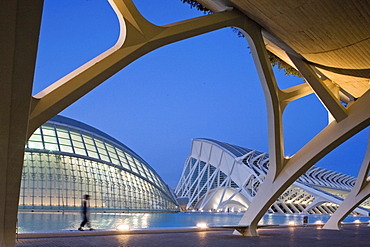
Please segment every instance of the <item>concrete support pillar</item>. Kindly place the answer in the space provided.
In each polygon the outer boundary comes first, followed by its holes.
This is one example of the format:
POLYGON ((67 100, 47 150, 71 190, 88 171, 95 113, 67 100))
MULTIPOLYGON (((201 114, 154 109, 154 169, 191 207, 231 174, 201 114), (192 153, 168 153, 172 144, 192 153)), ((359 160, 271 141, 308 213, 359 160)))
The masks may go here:
MULTIPOLYGON (((282 113, 285 107, 291 101, 313 92, 306 83, 283 91, 278 89, 269 61, 262 35, 260 26, 236 10, 204 16, 164 26, 157 26, 147 21, 137 10, 131 0, 109 0, 119 20, 121 30, 119 39, 113 47, 53 84, 33 97, 31 94, 43 0, 18 1, 3 1, 1 5, 0 18, 1 27, 0 34, 3 40, 0 49, 0 91, 2 95, 0 99, 0 171, 0 246, 15 246, 15 232, 24 148, 27 139, 37 128, 129 64, 147 53, 165 45, 229 26, 237 27, 244 31, 249 42, 265 94, 268 116, 270 168, 267 176, 259 191, 239 224, 251 226, 242 234, 253 236, 257 235, 257 223, 272 204, 293 182, 316 162, 347 139, 369 125, 370 117, 370 90, 344 110, 321 81, 317 77, 310 81, 312 87, 336 119, 292 157, 288 159, 284 157, 282 129, 282 113)), ((293 58, 294 62, 308 75, 313 72, 298 58, 293 58)))
POLYGON ((36 0, 34 1, 4 1, 1 3, 0 20, 1 25, 0 32, 1 41, 0 52, 0 90, 1 94, 0 101, 0 185, 0 246, 15 246, 15 238, 19 195, 23 163, 23 159, 28 127, 28 121, 30 106, 32 98, 31 96, 39 33, 43 3, 43 0, 36 0))
POLYGON ((323 229, 337 230, 341 229, 341 223, 344 219, 346 217, 360 204, 370 196, 370 183, 369 179, 370 163, 370 134, 369 136, 368 145, 366 153, 361 167, 357 177, 355 185, 343 202, 326 223, 323 227, 323 229))
POLYGON ((268 116, 270 166, 267 176, 242 219, 238 224, 242 226, 248 226, 240 233, 246 236, 257 236, 257 224, 269 208, 288 187, 300 176, 319 160, 335 148, 361 130, 370 125, 370 112, 366 110, 370 105, 370 90, 366 93, 352 105, 345 109, 340 105, 338 100, 326 85, 317 77, 312 69, 300 58, 296 58, 297 54, 292 55, 292 60, 308 79, 311 87, 320 98, 328 109, 335 117, 337 121, 332 122, 292 157, 288 158, 284 158, 284 144, 282 128, 282 114, 285 107, 289 102, 305 95, 310 91, 304 86, 299 86, 291 90, 280 90, 277 85, 270 65, 264 41, 261 32, 261 28, 248 22, 238 26, 244 33, 248 40, 255 62, 265 94, 266 104, 268 116))
POLYGON ((291 157, 275 179, 272 175, 268 175, 262 185, 239 224, 245 226, 249 226, 243 234, 247 236, 257 236, 257 224, 273 202, 277 200, 280 195, 300 176, 319 160, 346 140, 370 124, 370 114, 367 110, 370 105, 370 90, 362 97, 349 109, 350 115, 339 123, 334 121, 323 130, 300 150, 292 157, 291 157))
POLYGON ((157 26, 149 22, 139 13, 131 0, 109 0, 120 22, 120 36, 116 44, 108 50, 32 97, 32 88, 43 2, 42 0, 32 1, 4 1, 1 5, 0 18, 2 43, 0 47, 0 73, 0 91, 2 95, 0 99, 0 150, 2 154, 0 158, 0 246, 14 246, 22 168, 23 164, 24 148, 28 139, 37 128, 133 61, 153 50, 171 43, 182 40, 225 27, 231 26, 245 18, 239 11, 233 11, 204 16, 197 18, 164 26, 157 26))

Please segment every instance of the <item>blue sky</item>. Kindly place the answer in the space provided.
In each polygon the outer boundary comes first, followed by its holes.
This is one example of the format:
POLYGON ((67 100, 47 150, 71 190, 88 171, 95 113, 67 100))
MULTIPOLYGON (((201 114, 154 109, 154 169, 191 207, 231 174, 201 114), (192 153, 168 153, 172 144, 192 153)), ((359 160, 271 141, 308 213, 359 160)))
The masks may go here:
MULTIPOLYGON (((195 138, 210 138, 268 153, 266 107, 261 85, 246 40, 237 36, 229 27, 221 30, 199 36, 160 48, 140 58, 106 81, 59 114, 84 122, 109 134, 135 151, 154 168, 171 188, 175 187, 181 174, 184 163, 190 152, 191 140, 195 138)), ((117 18, 106 0, 71 0, 61 1, 45 0, 33 92, 35 94, 115 44, 119 33, 117 18)), ((292 155, 328 124, 326 111, 314 94, 289 104, 283 115, 286 155, 292 155)), ((342 145, 319 162, 317 166, 342 172, 356 177, 366 149, 368 133, 368 128, 342 145)), ((179 0, 133 0, 140 12, 150 21, 157 25, 163 25, 203 15, 203 13, 191 8, 179 0)), ((287 77, 281 72, 275 70, 277 80, 280 88, 285 88, 302 83, 302 79, 294 77, 287 77)))

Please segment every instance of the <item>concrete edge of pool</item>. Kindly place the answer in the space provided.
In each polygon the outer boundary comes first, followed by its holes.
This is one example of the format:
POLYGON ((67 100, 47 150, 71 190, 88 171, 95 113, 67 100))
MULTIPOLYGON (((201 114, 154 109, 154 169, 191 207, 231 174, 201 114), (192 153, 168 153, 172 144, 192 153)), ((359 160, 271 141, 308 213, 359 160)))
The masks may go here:
MULTIPOLYGON (((211 226, 203 228, 198 227, 194 226, 195 227, 188 227, 154 228, 132 229, 128 230, 104 229, 99 229, 90 231, 88 230, 83 231, 73 230, 50 231, 30 232, 19 232, 17 235, 17 239, 38 238, 66 237, 79 236, 93 236, 112 235, 135 234, 160 233, 188 232, 200 231, 222 231, 228 229, 234 229, 238 226, 211 226)), ((305 225, 261 225, 257 228, 272 228, 295 227, 320 227, 324 224, 307 224, 305 225)), ((370 226, 369 222, 361 222, 359 223, 341 223, 344 225, 352 225, 367 224, 370 226)))

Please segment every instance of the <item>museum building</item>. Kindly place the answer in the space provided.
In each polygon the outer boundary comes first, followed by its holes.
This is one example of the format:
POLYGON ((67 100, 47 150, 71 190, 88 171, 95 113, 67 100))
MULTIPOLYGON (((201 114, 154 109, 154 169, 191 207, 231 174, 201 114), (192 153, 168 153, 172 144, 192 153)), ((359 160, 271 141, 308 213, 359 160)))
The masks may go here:
MULTIPOLYGON (((269 167, 269 154, 211 139, 193 139, 191 152, 185 163, 182 175, 176 188, 175 193, 182 210, 231 212, 246 211, 267 175, 269 167)), ((355 184, 356 179, 348 175, 319 167, 313 166, 293 183, 269 208, 268 213, 295 213, 328 214, 334 213, 355 184)), ((370 204, 369 199, 363 202, 360 206, 354 209, 353 213, 369 216, 370 204)))
POLYGON ((151 166, 132 150, 117 140, 99 130, 78 121, 62 116, 56 116, 35 131, 26 145, 19 204, 19 209, 60 210, 79 210, 81 205, 81 199, 86 193, 91 196, 90 207, 94 210, 106 210, 130 212, 140 211, 151 212, 176 212, 180 210, 173 193, 151 166))

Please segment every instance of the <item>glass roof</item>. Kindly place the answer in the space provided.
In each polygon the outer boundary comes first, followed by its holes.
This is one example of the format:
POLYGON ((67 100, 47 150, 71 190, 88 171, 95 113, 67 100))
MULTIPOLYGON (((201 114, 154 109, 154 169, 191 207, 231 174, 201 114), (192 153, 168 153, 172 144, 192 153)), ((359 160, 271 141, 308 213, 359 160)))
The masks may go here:
POLYGON ((33 150, 71 154, 75 156, 84 157, 106 163, 128 171, 134 173, 164 190, 170 193, 168 187, 160 177, 148 163, 144 161, 141 157, 125 145, 114 138, 99 130, 93 127, 72 119, 58 115, 53 118, 36 130, 30 138, 26 146, 26 151, 33 150))

